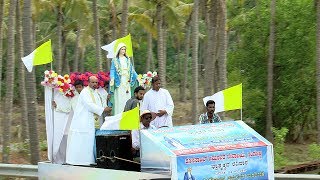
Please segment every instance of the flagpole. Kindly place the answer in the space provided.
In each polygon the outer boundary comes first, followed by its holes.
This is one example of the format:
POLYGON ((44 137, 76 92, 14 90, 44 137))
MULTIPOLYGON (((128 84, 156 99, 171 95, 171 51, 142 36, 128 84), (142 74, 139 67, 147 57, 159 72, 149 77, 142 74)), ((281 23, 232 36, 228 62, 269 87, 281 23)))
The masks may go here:
POLYGON ((134 68, 134 59, 132 55, 132 64, 134 68))
MULTIPOLYGON (((52 87, 51 91, 52 90, 51 102, 49 103, 51 103, 52 115, 52 128, 53 126, 52 131, 52 138, 51 153, 51 161, 53 164, 53 151, 54 147, 53 149, 54 141, 54 135, 55 137, 54 132, 54 107, 52 103, 54 100, 54 90, 52 87)), ((51 63, 51 72, 53 68, 52 60, 51 63)))
POLYGON ((242 89, 243 91, 242 86, 242 82, 241 85, 241 107, 240 111, 241 117, 241 122, 242 120, 242 112, 243 102, 242 98, 243 100, 242 95, 242 89))

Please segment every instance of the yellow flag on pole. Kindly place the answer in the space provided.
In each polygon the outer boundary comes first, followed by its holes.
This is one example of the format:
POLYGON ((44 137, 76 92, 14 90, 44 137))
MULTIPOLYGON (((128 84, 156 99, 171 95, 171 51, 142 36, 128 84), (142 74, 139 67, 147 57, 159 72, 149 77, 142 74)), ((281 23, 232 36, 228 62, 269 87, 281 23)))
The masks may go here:
POLYGON ((208 100, 214 100, 215 102, 215 113, 232 110, 238 109, 242 109, 242 83, 224 90, 220 91, 216 93, 211 96, 208 96, 202 99, 205 105, 208 100))
POLYGON ((128 57, 132 57, 133 56, 132 43, 131 38, 131 34, 129 34, 126 36, 115 40, 111 43, 101 47, 103 50, 108 51, 107 58, 114 58, 116 56, 117 52, 117 48, 120 43, 124 43, 126 46, 126 54, 128 57))
POLYGON ((132 130, 139 129, 140 127, 140 123, 139 106, 138 106, 133 109, 125 112, 123 112, 113 116, 108 116, 105 118, 105 122, 103 124, 100 129, 103 130, 132 130))
POLYGON ((33 66, 45 64, 49 63, 53 61, 52 56, 51 40, 48 40, 48 41, 44 43, 37 48, 30 54, 24 57, 22 57, 22 60, 24 64, 29 72, 33 72, 32 71, 33 66))

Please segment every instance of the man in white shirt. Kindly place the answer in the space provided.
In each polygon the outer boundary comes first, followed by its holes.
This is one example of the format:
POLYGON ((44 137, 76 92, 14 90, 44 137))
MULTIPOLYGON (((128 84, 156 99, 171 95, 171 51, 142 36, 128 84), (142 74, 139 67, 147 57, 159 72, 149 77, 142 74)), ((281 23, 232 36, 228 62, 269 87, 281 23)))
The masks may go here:
POLYGON ((76 165, 90 165, 95 163, 94 154, 94 146, 95 132, 94 121, 97 121, 103 112, 110 112, 112 108, 108 107, 104 108, 103 107, 101 100, 96 90, 98 87, 98 78, 92 75, 89 79, 89 86, 83 89, 80 94, 78 100, 71 124, 68 137, 67 151, 66 158, 66 163, 76 165))
POLYGON ((151 89, 144 95, 143 102, 141 107, 141 111, 146 110, 148 110, 152 112, 155 112, 157 116, 151 123, 153 125, 158 128, 165 127, 172 127, 173 125, 172 120, 172 116, 174 108, 173 100, 172 99, 170 94, 168 90, 161 88, 160 89, 161 83, 160 79, 158 76, 154 76, 151 81, 152 85, 152 89, 151 89))
MULTIPOLYGON (((149 110, 145 110, 141 113, 140 118, 140 129, 155 129, 157 128, 149 123, 156 118, 156 114, 149 111, 149 110)), ((134 152, 137 156, 140 149, 140 139, 139 130, 133 130, 132 133, 132 147, 134 152)))

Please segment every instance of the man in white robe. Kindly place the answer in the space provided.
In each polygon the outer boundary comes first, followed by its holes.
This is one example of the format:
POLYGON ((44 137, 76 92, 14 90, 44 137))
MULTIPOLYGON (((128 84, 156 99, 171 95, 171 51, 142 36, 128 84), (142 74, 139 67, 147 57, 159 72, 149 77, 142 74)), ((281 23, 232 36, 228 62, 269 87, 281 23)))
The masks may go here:
POLYGON ((172 127, 173 125, 172 120, 172 116, 174 108, 173 100, 172 99, 170 94, 167 89, 160 88, 161 83, 160 78, 157 76, 152 78, 152 89, 149 90, 144 96, 143 102, 141 107, 140 109, 141 111, 148 110, 152 112, 155 112, 157 116, 151 123, 154 126, 158 128, 165 127, 172 127))
POLYGON ((89 86, 83 89, 80 94, 78 100, 69 131, 66 160, 66 163, 74 165, 83 165, 87 166, 95 163, 94 154, 94 148, 95 132, 94 121, 99 119, 103 112, 109 112, 112 110, 109 107, 103 108, 101 100, 96 90, 98 87, 98 78, 92 75, 89 79, 89 86))

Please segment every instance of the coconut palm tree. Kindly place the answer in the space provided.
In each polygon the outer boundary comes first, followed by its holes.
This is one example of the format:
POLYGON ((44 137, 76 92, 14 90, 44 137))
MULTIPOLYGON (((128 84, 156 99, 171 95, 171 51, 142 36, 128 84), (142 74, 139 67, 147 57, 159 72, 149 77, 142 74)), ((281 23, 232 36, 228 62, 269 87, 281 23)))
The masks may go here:
POLYGON ((127 31, 128 25, 128 9, 129 5, 128 0, 123 0, 122 3, 122 9, 121 24, 121 36, 123 37, 127 35, 128 33, 128 29, 127 31))
POLYGON ((27 131, 28 114, 27 101, 25 83, 25 67, 21 60, 23 56, 23 40, 22 35, 21 6, 21 2, 17 0, 16 13, 16 26, 17 38, 16 43, 18 47, 17 57, 16 60, 19 73, 19 97, 21 113, 21 119, 20 117, 21 127, 21 139, 23 143, 27 138, 28 140, 28 129, 27 131))
POLYGON ((187 89, 189 66, 188 67, 189 62, 190 46, 190 31, 189 23, 186 24, 187 29, 186 27, 185 44, 185 57, 183 61, 184 68, 182 84, 181 99, 182 102, 185 102, 186 100, 186 89, 187 89))
POLYGON ((272 112, 273 92, 273 74, 274 76, 273 69, 273 65, 275 54, 275 8, 276 4, 275 0, 271 0, 271 4, 270 8, 271 12, 270 31, 269 42, 269 51, 268 66, 267 85, 267 111, 266 130, 266 137, 269 141, 273 142, 272 125, 273 127, 272 112))
POLYGON ((198 62, 198 54, 199 34, 199 25, 198 14, 199 4, 199 0, 194 0, 193 12, 192 17, 192 33, 191 37, 192 41, 192 118, 194 121, 194 123, 197 123, 198 109, 198 62))
MULTIPOLYGON (((36 86, 35 75, 34 71, 31 73, 27 73, 26 76, 26 90, 27 94, 28 114, 28 122, 30 145, 31 163, 36 165, 39 160, 39 145, 38 134, 37 121, 38 123, 37 109, 36 86)), ((22 22, 23 32, 23 38, 24 56, 28 55, 29 54, 33 51, 32 30, 32 17, 31 4, 31 0, 24 0, 22 22)))
POLYGON ((98 11, 97 4, 97 0, 93 0, 92 3, 92 7, 93 17, 95 33, 95 48, 96 52, 97 70, 99 71, 103 70, 102 63, 101 52, 100 31, 99 22, 98 11))
MULTIPOLYGON (((3 64, 2 60, 3 60, 2 56, 3 52, 2 54, 3 48, 3 33, 2 26, 3 22, 4 6, 4 0, 0 0, 0 101, 1 99, 1 91, 2 93, 1 88, 2 90, 1 86, 2 82, 1 84, 2 78, 2 68, 3 64)), ((2 108, 1 107, 0 109, 1 113, 2 112, 2 108)), ((1 106, 1 104, 0 102, 0 108, 1 106)))
POLYGON ((75 23, 76 27, 75 30, 71 28, 71 33, 75 32, 76 37, 75 42, 74 59, 72 69, 73 72, 78 72, 79 70, 80 46, 84 46, 84 45, 81 40, 82 37, 86 39, 89 33, 84 33, 89 31, 87 30, 92 28, 89 27, 93 26, 92 23, 88 23, 90 22, 90 18, 91 12, 89 7, 89 3, 85 0, 70 0, 72 1, 68 1, 68 10, 66 14, 71 20, 71 24, 75 23))
POLYGON ((62 11, 63 6, 61 1, 59 0, 57 0, 56 3, 57 3, 56 6, 57 28, 58 29, 56 29, 58 41, 56 51, 57 51, 56 64, 56 70, 58 73, 62 73, 63 55, 63 49, 62 49, 64 45, 63 44, 63 27, 64 22, 63 9, 62 11))
POLYGON ((215 1, 208 1, 206 5, 207 8, 204 9, 205 16, 205 20, 207 27, 207 36, 204 47, 208 47, 205 49, 204 68, 204 90, 204 96, 212 95, 213 93, 214 72, 214 66, 216 62, 216 41, 215 37, 216 31, 216 5, 215 1))
MULTIPOLYGON (((146 63, 145 72, 146 72, 150 70, 151 62, 154 66, 154 63, 152 63, 153 61, 153 55, 152 46, 153 48, 152 39, 152 34, 148 32, 147 35, 147 59, 146 63)), ((152 71, 154 71, 154 67, 152 67, 152 71)))
POLYGON ((219 19, 218 20, 219 25, 218 32, 218 42, 219 46, 218 50, 218 70, 219 86, 219 90, 222 90, 226 88, 227 86, 227 70, 226 66, 227 56, 226 57, 227 51, 227 28, 226 30, 227 14, 226 1, 224 0, 218 0, 217 7, 218 7, 218 11, 217 11, 219 19))
POLYGON ((317 91, 317 134, 318 132, 317 141, 319 145, 320 143, 320 0, 316 0, 316 4, 317 20, 317 31, 316 35, 317 37, 316 41, 317 55, 317 91))
POLYGON ((3 119, 2 124, 3 132, 2 130, 3 136, 2 160, 5 164, 9 162, 10 146, 10 131, 13 108, 13 103, 14 81, 14 77, 15 55, 15 16, 16 0, 10 0, 9 12, 8 27, 8 34, 7 38, 8 42, 7 63, 6 68, 6 92, 5 105, 6 119, 3 119))

